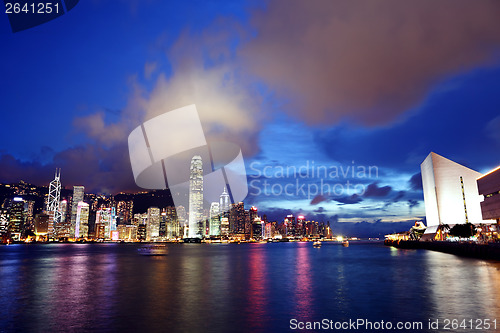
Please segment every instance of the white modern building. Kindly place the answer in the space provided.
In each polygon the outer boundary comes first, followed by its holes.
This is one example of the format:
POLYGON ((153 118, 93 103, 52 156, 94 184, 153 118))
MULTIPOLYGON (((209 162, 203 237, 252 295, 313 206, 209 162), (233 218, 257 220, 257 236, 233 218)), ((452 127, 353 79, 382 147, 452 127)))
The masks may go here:
POLYGON ((493 222, 489 220, 483 220, 480 203, 483 201, 483 197, 478 191, 477 180, 482 174, 441 156, 433 152, 431 152, 421 165, 421 169, 427 224, 426 234, 432 234, 436 233, 438 225, 445 224, 452 226, 456 224, 463 224, 468 222, 473 224, 488 223, 493 222))
POLYGON ((203 165, 201 156, 197 155, 192 158, 190 168, 189 200, 189 238, 202 238, 204 234, 203 221, 203 165))

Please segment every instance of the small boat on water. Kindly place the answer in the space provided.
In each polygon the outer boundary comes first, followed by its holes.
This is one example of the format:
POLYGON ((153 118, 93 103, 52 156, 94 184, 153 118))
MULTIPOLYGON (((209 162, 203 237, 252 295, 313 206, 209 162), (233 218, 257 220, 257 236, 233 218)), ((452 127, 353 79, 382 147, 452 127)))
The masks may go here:
POLYGON ((349 243, 348 240, 344 240, 343 242, 342 240, 342 246, 347 247, 349 247, 349 243))
POLYGON ((148 256, 164 256, 168 254, 167 248, 165 244, 151 244, 140 247, 137 252, 141 255, 148 256))
POLYGON ((317 241, 313 242, 313 247, 319 248, 319 246, 320 248, 322 244, 321 241, 317 241))

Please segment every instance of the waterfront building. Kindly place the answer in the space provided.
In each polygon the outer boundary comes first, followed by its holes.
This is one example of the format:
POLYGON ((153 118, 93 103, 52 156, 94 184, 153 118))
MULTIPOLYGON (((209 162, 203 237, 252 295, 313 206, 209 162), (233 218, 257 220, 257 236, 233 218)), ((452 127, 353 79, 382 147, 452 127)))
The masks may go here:
POLYGON ((147 233, 146 238, 148 241, 155 238, 159 237, 160 221, 161 217, 160 213, 160 209, 156 207, 150 207, 147 211, 147 233))
POLYGON ((68 205, 67 200, 62 200, 59 205, 59 209, 61 214, 61 221, 60 221, 63 225, 66 221, 66 216, 67 210, 68 205))
POLYGON ((178 237, 182 237, 185 238, 188 236, 187 233, 188 228, 187 223, 188 223, 187 214, 185 207, 181 205, 175 207, 175 209, 178 222, 179 226, 179 230, 178 237))
POLYGON ((272 238, 274 236, 272 223, 262 221, 264 222, 262 222, 264 225, 264 236, 262 236, 266 239, 272 238))
POLYGON ((117 207, 116 211, 120 221, 120 224, 130 224, 130 223, 132 219, 133 206, 133 202, 134 201, 131 200, 127 201, 120 201, 117 203, 117 207))
POLYGON ((203 214, 203 166, 201 156, 197 155, 192 158, 191 163, 190 170, 189 193, 189 238, 202 238, 205 233, 203 214))
POLYGON ((221 228, 220 221, 220 203, 214 202, 211 203, 210 212, 210 226, 209 235, 212 236, 220 236, 221 231, 220 228, 221 228))
POLYGON ((228 237, 230 233, 230 227, 229 218, 226 216, 221 216, 220 218, 220 222, 221 236, 226 237, 228 237))
POLYGON ((84 186, 73 186, 72 206, 71 211, 70 233, 70 237, 78 237, 75 233, 76 222, 77 214, 78 204, 84 200, 84 186))
POLYGON ((34 232, 36 236, 46 236, 49 232, 49 227, 50 215, 45 213, 37 214, 35 218, 34 228, 34 232))
POLYGON ((139 224, 137 228, 137 239, 141 241, 146 241, 147 231, 147 225, 145 224, 139 224))
POLYGON ((111 236, 112 232, 117 230, 116 217, 116 211, 114 207, 109 208, 107 207, 101 207, 101 209, 97 210, 95 219, 95 223, 101 223, 105 225, 105 238, 107 239, 111 239, 111 236))
POLYGON ((296 231, 295 218, 294 216, 290 214, 289 216, 288 214, 284 221, 285 225, 286 232, 285 235, 288 236, 293 237, 296 235, 296 231))
POLYGON ((167 218, 165 210, 162 210, 160 214, 159 234, 159 237, 166 237, 167 231, 167 218))
POLYGON ((263 239, 264 235, 264 230, 261 218, 257 217, 256 216, 254 220, 253 220, 251 232, 251 238, 256 240, 260 240, 263 239))
POLYGON ((67 216, 68 210, 68 201, 66 200, 61 200, 59 206, 60 218, 59 222, 55 222, 54 225, 54 237, 58 238, 65 237, 69 237, 69 230, 70 226, 68 222, 67 216))
POLYGON ((489 219, 494 220, 500 225, 500 167, 498 167, 485 174, 477 179, 479 194, 484 196, 484 201, 480 203, 481 208, 482 218, 485 220, 489 219))
POLYGON ((245 234, 245 224, 246 220, 245 216, 244 203, 240 202, 236 204, 232 204, 230 211, 229 217, 230 231, 231 234, 245 234))
POLYGON ((82 201, 78 203, 77 208, 77 213, 75 227, 75 238, 83 238, 88 237, 88 230, 89 208, 89 204, 86 203, 82 201))
POLYGON ((491 222, 482 218, 480 202, 484 199, 478 191, 477 179, 482 176, 480 173, 443 157, 433 152, 432 151, 421 164, 421 169, 427 225, 424 237, 432 237, 437 231, 439 225, 446 224, 451 226, 457 224, 469 223, 478 224, 491 222))
POLYGON ((94 234, 96 239, 105 239, 106 237, 106 227, 104 223, 102 223, 96 222, 94 226, 94 234))
POLYGON ((138 213, 139 214, 134 214, 133 223, 131 223, 138 226, 142 224, 147 225, 147 213, 142 214, 138 213))
POLYGON ((132 241, 137 239, 137 229, 138 229, 136 225, 126 225, 122 224, 117 226, 118 235, 118 239, 121 240, 125 240, 132 241))
POLYGON ((297 218, 296 231, 296 235, 300 237, 301 237, 305 236, 306 232, 305 231, 305 218, 303 215, 299 215, 297 218))
MULTIPOLYGON (((166 227, 165 236, 169 239, 174 239, 182 236, 180 223, 179 219, 177 215, 177 212, 175 207, 174 207, 169 206, 165 208, 165 221, 166 227)), ((183 208, 182 206, 179 207, 183 208)))
POLYGON ((0 237, 8 232, 9 220, 9 212, 7 209, 3 208, 1 208, 0 211, 0 237))
POLYGON ((9 225, 8 229, 10 233, 13 240, 21 240, 21 234, 23 230, 24 226, 24 205, 25 201, 20 197, 16 197, 12 199, 10 204, 9 219, 9 225))

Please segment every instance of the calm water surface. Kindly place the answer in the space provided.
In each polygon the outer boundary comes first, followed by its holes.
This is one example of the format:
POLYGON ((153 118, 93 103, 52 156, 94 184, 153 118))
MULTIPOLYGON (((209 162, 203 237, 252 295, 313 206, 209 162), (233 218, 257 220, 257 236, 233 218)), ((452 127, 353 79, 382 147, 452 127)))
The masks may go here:
MULTIPOLYGON (((290 321, 293 317, 300 321, 320 321, 324 318, 339 321, 362 319, 373 321, 422 321, 425 329, 429 319, 468 319, 487 318, 500 320, 500 263, 459 257, 447 254, 422 250, 398 250, 378 244, 352 244, 347 248, 328 242, 318 249, 312 247, 312 243, 275 243, 271 244, 168 244, 169 255, 164 257, 145 257, 137 254, 138 244, 62 244, 1 246, 0 251, 0 331, 139 331, 172 332, 229 332, 290 331, 290 321)), ((467 332, 471 330, 460 329, 456 332, 467 332)))

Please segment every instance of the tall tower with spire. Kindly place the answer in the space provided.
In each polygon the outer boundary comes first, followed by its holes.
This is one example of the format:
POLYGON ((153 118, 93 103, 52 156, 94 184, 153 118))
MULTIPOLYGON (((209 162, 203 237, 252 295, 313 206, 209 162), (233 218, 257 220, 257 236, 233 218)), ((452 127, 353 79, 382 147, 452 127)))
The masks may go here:
POLYGON ((60 176, 61 169, 56 168, 54 181, 52 180, 49 185, 49 193, 47 203, 47 212, 49 215, 48 236, 54 236, 55 225, 61 222, 62 215, 59 208, 61 187, 60 176))
POLYGON ((219 204, 219 211, 221 214, 225 212, 228 212, 230 208, 230 201, 229 194, 228 194, 226 186, 224 186, 223 192, 220 197, 219 204))
POLYGON ((189 202, 189 233, 188 231, 189 238, 202 238, 204 234, 203 221, 203 165, 201 156, 197 155, 192 158, 190 168, 189 202))

